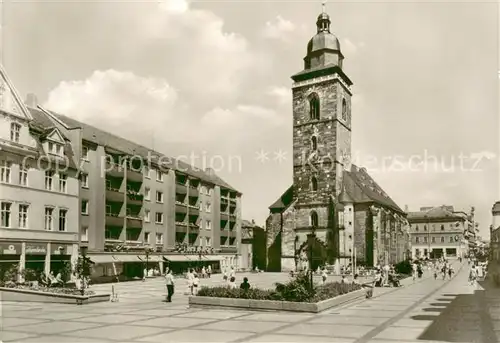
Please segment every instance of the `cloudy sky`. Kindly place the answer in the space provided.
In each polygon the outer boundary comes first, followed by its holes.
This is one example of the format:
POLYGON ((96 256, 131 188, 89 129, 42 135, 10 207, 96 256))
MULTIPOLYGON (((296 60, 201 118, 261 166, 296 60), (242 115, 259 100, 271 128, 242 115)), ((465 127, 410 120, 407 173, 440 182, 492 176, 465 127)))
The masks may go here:
MULTIPOLYGON (((46 107, 124 136, 173 156, 196 154, 195 163, 213 164, 219 174, 244 194, 243 216, 263 224, 267 215, 267 208, 292 182, 291 140, 292 136, 291 75, 301 70, 308 40, 315 34, 315 20, 321 9, 321 2, 251 1, 200 1, 187 3, 183 0, 142 2, 110 1, 11 1, 4 2, 2 32, 3 62, 12 80, 22 94, 33 92, 46 107), (268 160, 258 161, 256 151, 268 152, 268 160), (279 151, 284 159, 274 159, 279 151)), ((496 3, 369 2, 351 2, 326 4, 332 20, 332 31, 339 37, 345 58, 344 69, 353 81, 353 151, 358 164, 365 166, 391 197, 403 208, 447 204, 466 210, 475 205, 483 233, 487 233, 491 218, 489 212, 494 201, 500 199, 498 93, 498 11, 496 3)))

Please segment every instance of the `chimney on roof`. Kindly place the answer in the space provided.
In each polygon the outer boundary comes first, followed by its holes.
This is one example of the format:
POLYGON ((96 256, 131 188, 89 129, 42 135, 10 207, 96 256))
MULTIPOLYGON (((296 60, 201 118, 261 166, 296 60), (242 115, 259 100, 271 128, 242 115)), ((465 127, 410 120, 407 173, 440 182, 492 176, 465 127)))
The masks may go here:
POLYGON ((205 169, 205 173, 210 176, 214 176, 215 175, 215 171, 212 168, 208 167, 206 168, 205 169))
POLYGON ((405 205, 405 210, 403 211, 408 212, 409 210, 409 206, 407 205, 405 205))
POLYGON ((36 95, 32 93, 28 93, 26 97, 25 104, 29 107, 33 108, 37 108, 38 102, 36 95))

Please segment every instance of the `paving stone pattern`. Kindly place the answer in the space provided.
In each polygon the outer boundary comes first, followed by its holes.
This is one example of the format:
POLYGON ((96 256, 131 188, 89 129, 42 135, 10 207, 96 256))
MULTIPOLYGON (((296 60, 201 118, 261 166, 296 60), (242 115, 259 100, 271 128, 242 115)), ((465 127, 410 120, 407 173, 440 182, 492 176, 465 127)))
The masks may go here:
MULTIPOLYGON (((55 304, 1 302, 0 338, 2 342, 210 342, 338 342, 351 343, 384 342, 388 343, 421 342, 457 342, 492 343, 500 342, 500 291, 479 286, 475 287, 467 285, 467 268, 465 268, 451 281, 436 280, 427 276, 415 283, 410 279, 404 280, 404 287, 376 289, 373 299, 359 301, 318 314, 304 314, 277 312, 255 312, 240 310, 191 309, 187 308, 187 296, 181 294, 184 280, 178 282, 178 291, 172 303, 163 303, 164 289, 162 280, 122 283, 116 286, 121 301, 115 303, 99 303, 82 306, 55 304)), ((282 274, 252 274, 249 279, 262 287, 287 278, 282 274)), ((220 275, 212 280, 202 280, 206 284, 221 283, 220 275)), ((109 290, 110 285, 99 285, 94 287, 97 291, 109 290)))

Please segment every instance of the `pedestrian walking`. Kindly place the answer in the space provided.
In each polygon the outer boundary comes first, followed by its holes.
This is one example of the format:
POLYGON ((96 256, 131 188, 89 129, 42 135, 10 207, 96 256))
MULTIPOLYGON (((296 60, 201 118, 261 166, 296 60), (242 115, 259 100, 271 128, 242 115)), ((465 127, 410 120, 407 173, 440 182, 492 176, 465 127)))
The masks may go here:
POLYGON ((193 290, 192 295, 197 295, 199 287, 200 280, 199 279, 198 274, 195 273, 194 275, 193 282, 193 290))
POLYGON ((187 274, 186 275, 187 280, 188 294, 193 295, 194 279, 194 274, 192 269, 189 269, 187 274))
POLYGON ((413 262, 412 266, 413 274, 412 272, 413 276, 413 281, 415 281, 417 276, 417 266, 416 262, 413 262))
POLYGON ((172 297, 174 293, 174 278, 171 270, 168 270, 166 276, 165 275, 165 280, 167 291, 166 301, 168 302, 172 302, 172 297))
POLYGON ((209 265, 207 269, 207 274, 208 278, 210 278, 212 273, 211 265, 209 265))
POLYGON ((475 286, 477 277, 477 274, 476 269, 474 265, 473 264, 469 272, 469 284, 473 286, 475 286))
POLYGON ((323 284, 326 284, 327 276, 326 267, 324 270, 323 268, 322 274, 322 278, 323 284))

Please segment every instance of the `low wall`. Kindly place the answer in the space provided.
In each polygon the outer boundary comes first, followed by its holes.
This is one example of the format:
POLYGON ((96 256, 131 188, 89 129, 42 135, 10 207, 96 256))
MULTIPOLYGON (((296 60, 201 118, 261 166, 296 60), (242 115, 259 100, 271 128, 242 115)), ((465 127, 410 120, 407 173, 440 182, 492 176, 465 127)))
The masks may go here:
POLYGON ((361 289, 356 291, 352 292, 319 302, 315 303, 290 302, 286 301, 257 300, 247 299, 225 298, 194 296, 189 296, 189 307, 231 308, 254 310, 290 311, 295 312, 303 312, 318 313, 334 307, 339 306, 348 302, 360 299, 365 298, 366 294, 366 289, 361 289))
POLYGON ((111 294, 83 295, 85 296, 77 295, 72 295, 52 293, 21 289, 9 288, 0 287, 0 297, 1 301, 29 302, 50 303, 54 303, 75 304, 79 305, 98 302, 106 302, 110 301, 111 294))

